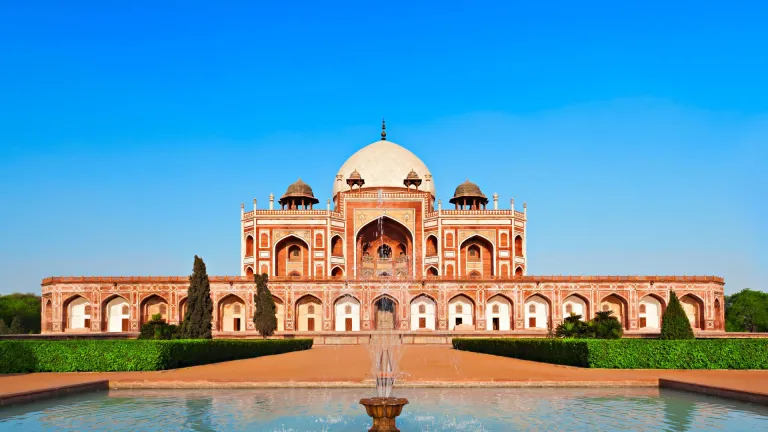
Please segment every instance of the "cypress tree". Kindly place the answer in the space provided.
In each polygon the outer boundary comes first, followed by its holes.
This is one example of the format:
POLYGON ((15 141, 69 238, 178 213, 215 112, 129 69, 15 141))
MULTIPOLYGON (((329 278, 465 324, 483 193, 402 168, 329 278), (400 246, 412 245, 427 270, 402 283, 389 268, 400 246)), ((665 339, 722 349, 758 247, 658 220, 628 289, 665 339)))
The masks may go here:
POLYGON ((194 259, 193 273, 190 277, 190 284, 187 299, 187 308, 182 325, 181 334, 182 338, 189 339, 208 339, 212 338, 212 320, 213 304, 210 293, 210 284, 205 265, 202 259, 196 255, 194 259))
POLYGON ((0 335, 5 335, 9 334, 9 329, 3 319, 0 319, 0 335))
POLYGON ((14 316, 14 317, 11 323, 9 331, 9 334, 24 334, 24 331, 20 316, 14 316))
POLYGON ((256 328, 265 339, 273 334, 277 328, 276 305, 267 284, 269 278, 266 273, 261 275, 254 275, 254 280, 257 286, 257 292, 255 300, 255 304, 256 308, 253 319, 256 328))
POLYGON ((675 293, 671 291, 669 304, 666 309, 662 317, 662 325, 659 339, 673 340, 688 339, 694 339, 695 337, 690 322, 675 293))

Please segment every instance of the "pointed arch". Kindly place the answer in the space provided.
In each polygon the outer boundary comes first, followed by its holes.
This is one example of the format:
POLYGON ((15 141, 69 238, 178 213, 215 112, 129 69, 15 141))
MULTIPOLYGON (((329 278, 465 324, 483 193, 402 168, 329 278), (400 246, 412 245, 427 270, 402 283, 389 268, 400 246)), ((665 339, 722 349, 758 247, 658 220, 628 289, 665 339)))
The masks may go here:
POLYGON ((245 276, 247 277, 251 277, 254 275, 254 271, 252 267, 253 266, 246 266, 245 271, 245 276))
POLYGON ((141 300, 139 312, 140 312, 139 320, 141 324, 145 324, 150 321, 153 315, 159 314, 163 320, 168 321, 168 314, 169 310, 168 301, 162 296, 158 294, 152 294, 141 300))
POLYGON ((126 332, 130 331, 130 301, 124 296, 120 294, 113 294, 103 299, 101 306, 101 319, 102 317, 101 328, 103 332, 126 332))
POLYGON ((517 256, 523 256, 523 239, 521 235, 516 235, 514 241, 514 255, 517 256))
POLYGON ((413 297, 410 301, 410 329, 414 331, 435 331, 437 328, 437 301, 431 296, 425 293, 421 293, 413 297))
POLYGON ((415 236, 412 230, 406 225, 388 215, 381 215, 364 224, 355 230, 354 237, 354 263, 357 263, 355 270, 357 275, 365 277, 383 277, 395 275, 399 278, 416 276, 416 258, 414 260, 415 236), (401 256, 398 251, 401 246, 406 250, 401 256), (381 231, 379 227, 385 227, 381 231))
POLYGON ((89 299, 79 294, 75 294, 66 299, 62 304, 63 318, 65 330, 78 331, 90 331, 91 325, 91 303, 89 299))
POLYGON ((295 301, 295 328, 299 331, 323 331, 323 303, 321 299, 312 294, 305 294, 295 301))
POLYGON ((515 271, 515 277, 520 277, 524 276, 524 272, 522 266, 517 266, 516 270, 515 271))
POLYGON ((661 318, 666 308, 666 304, 663 298, 656 294, 650 293, 641 297, 638 302, 638 329, 660 329, 661 325, 661 318))
POLYGON ((501 293, 497 293, 490 296, 486 301, 485 313, 487 322, 486 325, 486 330, 491 331, 508 331, 513 329, 513 302, 511 298, 501 293))
POLYGON ((622 325, 625 330, 629 329, 628 302, 623 296, 617 293, 612 293, 603 297, 600 302, 600 310, 605 311, 609 310, 613 311, 613 315, 622 325))
POLYGON ((187 301, 188 297, 184 295, 184 297, 179 299, 178 302, 177 312, 178 314, 178 320, 179 324, 181 324, 185 318, 187 307, 187 301))
POLYGON ((274 242, 273 251, 273 266, 275 276, 284 277, 289 276, 291 272, 295 272, 302 276, 308 276, 310 263, 310 245, 308 241, 295 234, 288 234, 279 240, 274 242), (300 252, 298 261, 293 257, 289 256, 295 246, 300 252))
POLYGON ((705 329, 704 302, 702 298, 693 293, 687 293, 680 297, 680 302, 684 309, 688 318, 691 323, 691 325, 694 329, 701 330, 705 329))
POLYGON ((338 234, 334 234, 331 239, 331 256, 336 257, 344 257, 344 251, 343 238, 338 234))
POLYGON ((463 293, 453 296, 448 302, 449 322, 448 324, 449 330, 475 330, 475 325, 474 319, 475 315, 475 300, 463 293))
POLYGON ((425 270, 425 274, 427 278, 435 278, 439 276, 439 274, 438 270, 436 266, 430 265, 425 270))
POLYGON ((713 305, 715 317, 714 325, 714 329, 717 330, 724 331, 725 329, 723 323, 722 308, 720 300, 717 296, 714 300, 714 305, 713 305))
POLYGON ((49 298, 44 298, 43 305, 42 317, 43 321, 43 329, 42 327, 43 332, 51 332, 53 329, 53 315, 52 300, 49 298))
POLYGON ((580 293, 575 292, 571 292, 562 300, 562 315, 563 319, 569 317, 571 313, 582 316, 581 320, 584 321, 591 319, 590 308, 590 302, 585 296, 580 293))
POLYGON ((464 239, 459 242, 459 267, 460 275, 470 275, 472 271, 477 271, 481 277, 489 278, 496 274, 496 269, 495 245, 492 240, 481 234, 475 233, 464 239), (475 258, 474 253, 479 253, 479 257, 475 258))
POLYGON ((218 320, 217 330, 223 332, 232 332, 245 331, 246 327, 246 302, 240 295, 233 293, 229 293, 220 299, 217 304, 218 320))
POLYGON ((335 331, 360 331, 361 302, 358 298, 350 294, 345 294, 336 298, 333 303, 335 331))
POLYGON ((331 277, 335 279, 339 279, 344 277, 344 270, 341 266, 337 265, 332 268, 331 273, 331 277))
POLYGON ((437 236, 433 234, 429 234, 425 240, 425 256, 429 257, 433 257, 438 255, 438 241, 437 236))
POLYGON ((524 303, 524 327, 527 329, 534 329, 543 330, 548 329, 551 325, 551 312, 552 302, 548 297, 540 293, 536 293, 527 297, 524 303))
POLYGON ((275 304, 276 310, 275 314, 277 319, 277 327, 276 331, 280 332, 285 331, 285 302, 281 298, 274 294, 271 295, 275 304))
POLYGON ((383 293, 373 298, 371 303, 374 314, 374 328, 377 330, 393 330, 398 328, 398 314, 397 314, 399 303, 396 298, 387 293, 383 293))
POLYGON ((254 254, 254 241, 253 236, 249 234, 249 235, 246 236, 245 241, 245 257, 252 257, 254 254))

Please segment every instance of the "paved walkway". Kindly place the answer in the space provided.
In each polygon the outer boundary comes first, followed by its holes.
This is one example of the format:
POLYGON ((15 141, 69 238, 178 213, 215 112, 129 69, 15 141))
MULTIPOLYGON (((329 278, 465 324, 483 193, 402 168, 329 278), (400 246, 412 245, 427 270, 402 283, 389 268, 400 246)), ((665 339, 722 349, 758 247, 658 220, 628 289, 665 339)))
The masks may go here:
MULTIPOLYGON (((370 372, 371 359, 366 346, 319 346, 310 350, 279 355, 157 372, 71 373, 38 373, 0 376, 0 398, 8 395, 107 379, 111 385, 129 385, 167 387, 214 386, 226 383, 236 385, 310 383, 342 383, 362 385, 371 379, 370 372)), ((768 396, 768 371, 696 370, 634 370, 588 369, 547 364, 455 350, 448 346, 433 346, 415 345, 404 347, 400 363, 402 375, 400 382, 418 385, 433 382, 470 383, 474 382, 529 385, 551 385, 557 381, 562 385, 617 384, 656 385, 660 378, 754 393, 768 396)))

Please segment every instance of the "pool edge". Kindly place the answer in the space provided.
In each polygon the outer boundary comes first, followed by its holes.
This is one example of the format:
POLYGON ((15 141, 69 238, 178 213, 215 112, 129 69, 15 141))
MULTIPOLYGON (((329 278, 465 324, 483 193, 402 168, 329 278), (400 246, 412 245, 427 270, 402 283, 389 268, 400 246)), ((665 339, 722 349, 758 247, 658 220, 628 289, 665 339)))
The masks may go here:
POLYGON ((666 388, 685 391, 739 401, 764 405, 768 405, 768 394, 758 393, 715 386, 694 383, 682 381, 659 378, 658 388, 666 388))
POLYGON ((68 395, 109 389, 109 380, 96 380, 82 383, 46 388, 38 390, 18 392, 10 394, 0 395, 0 407, 11 405, 33 402, 41 400, 54 398, 68 395))

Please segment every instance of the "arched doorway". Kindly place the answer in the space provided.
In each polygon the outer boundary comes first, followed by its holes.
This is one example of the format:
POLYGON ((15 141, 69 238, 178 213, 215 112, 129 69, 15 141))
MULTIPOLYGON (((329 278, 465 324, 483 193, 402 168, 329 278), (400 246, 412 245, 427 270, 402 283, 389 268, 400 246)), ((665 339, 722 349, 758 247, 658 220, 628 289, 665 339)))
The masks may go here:
POLYGON ((714 325, 716 330, 724 331, 723 320, 720 300, 716 298, 714 301, 714 305, 715 321, 714 325))
POLYGON ((339 298, 336 302, 334 307, 335 319, 335 331, 360 331, 360 304, 357 299, 349 295, 346 295, 339 298))
POLYGON ((646 329, 653 330, 660 329, 661 325, 661 318, 663 315, 664 305, 660 299, 652 295, 646 295, 640 299, 638 307, 638 315, 639 321, 638 325, 640 329, 646 329))
POLYGON ((628 322, 627 303, 625 299, 616 294, 610 294, 601 300, 600 309, 602 311, 612 311, 613 315, 612 316, 616 318, 625 330, 629 328, 628 322))
POLYGON ((140 320, 141 324, 146 324, 156 315, 160 315, 161 319, 167 322, 168 318, 168 305, 166 300, 158 295, 154 294, 141 301, 140 310, 140 320))
POLYGON ((253 269, 251 266, 247 266, 246 269, 245 273, 246 277, 253 277, 254 273, 253 269))
POLYGON ((102 309, 103 313, 103 321, 102 328, 107 332, 126 332, 130 331, 130 306, 128 301, 124 298, 120 296, 115 296, 106 301, 102 309))
POLYGON ((549 300, 540 295, 536 294, 527 299, 524 304, 524 327, 527 329, 546 329, 549 327, 550 315, 550 305, 549 300))
POLYGON ((486 329, 492 331, 508 331, 512 329, 512 302, 503 295, 498 294, 488 299, 486 306, 486 317, 487 321, 486 325, 486 329))
POLYGON ((680 302, 691 324, 694 329, 701 329, 705 328, 704 324, 703 307, 703 302, 697 297, 691 294, 686 294, 680 298, 680 302))
POLYGON ((385 215, 371 221, 360 229, 356 237, 356 251, 360 276, 365 278, 394 276, 398 278, 412 277, 413 238, 409 230, 399 222, 385 215))
POLYGON ((515 277, 519 277, 523 276, 523 268, 519 266, 518 266, 515 271, 515 277))
POLYGON ((63 310, 65 314, 64 320, 65 324, 65 330, 80 331, 89 331, 91 326, 91 302, 84 297, 77 295, 67 300, 64 305, 63 310))
POLYGON ((449 330, 474 330, 474 302, 468 297, 464 295, 457 295, 450 300, 448 304, 449 312, 449 322, 448 324, 449 330))
POLYGON ((316 297, 310 295, 306 295, 299 299, 296 304, 296 325, 297 331, 322 331, 322 302, 316 297))
POLYGON ((576 315, 580 315, 582 321, 587 321, 589 318, 589 313, 588 302, 582 297, 573 293, 564 299, 562 305, 563 309, 562 313, 563 318, 568 318, 572 314, 576 315))
POLYGON ((229 294, 219 302, 218 311, 218 331, 231 332, 244 331, 246 327, 246 308, 244 300, 233 294, 229 294))
POLYGON ((374 322, 376 330, 394 330, 397 326, 397 319, 396 315, 397 303, 393 298, 385 295, 374 301, 374 322))
POLYGON ((437 326, 436 317, 437 317, 436 310, 436 302, 429 296, 422 294, 412 299, 410 308, 411 322, 411 330, 436 330, 437 326))

